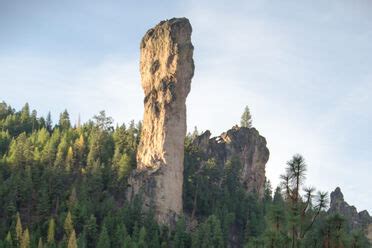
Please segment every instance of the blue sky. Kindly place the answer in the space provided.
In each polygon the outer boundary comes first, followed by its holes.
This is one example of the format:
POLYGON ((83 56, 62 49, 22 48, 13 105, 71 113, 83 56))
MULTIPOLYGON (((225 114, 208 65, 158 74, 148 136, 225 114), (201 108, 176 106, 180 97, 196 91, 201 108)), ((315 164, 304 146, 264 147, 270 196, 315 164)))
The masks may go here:
POLYGON ((189 131, 196 125, 200 131, 208 129, 216 136, 238 123, 245 105, 249 105, 253 115, 253 124, 267 140, 271 155, 267 168, 267 176, 276 185, 288 159, 295 153, 304 154, 308 164, 308 183, 322 190, 331 191, 337 186, 342 187, 346 200, 360 208, 372 211, 372 184, 370 180, 372 145, 371 125, 372 121, 372 14, 372 2, 367 0, 303 1, 181 1, 40 1, 12 1, 0 0, 0 99, 19 109, 26 101, 43 116, 50 110, 55 118, 67 107, 74 122, 80 114, 85 121, 103 109, 119 123, 142 119, 143 107, 143 97, 139 75, 139 41, 146 31, 161 20, 177 16, 188 17, 193 27, 194 57, 196 68, 191 91, 187 101, 189 131))

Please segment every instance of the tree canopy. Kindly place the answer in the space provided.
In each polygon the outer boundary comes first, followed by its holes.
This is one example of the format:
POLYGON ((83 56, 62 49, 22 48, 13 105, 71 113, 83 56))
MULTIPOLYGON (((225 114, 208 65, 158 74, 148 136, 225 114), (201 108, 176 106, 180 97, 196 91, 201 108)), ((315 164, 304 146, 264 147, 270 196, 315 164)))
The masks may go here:
MULTIPOLYGON (((307 166, 302 155, 295 155, 288 163, 280 185, 273 195, 270 183, 266 182, 265 195, 262 199, 246 190, 238 178, 242 168, 238 158, 221 163, 202 157, 202 153, 190 142, 198 132, 186 137, 185 148, 183 198, 184 216, 180 216, 174 227, 170 228, 157 224, 152 211, 144 211, 140 197, 130 202, 125 198, 129 174, 136 166, 136 154, 142 126, 133 122, 114 126, 112 118, 102 111, 90 121, 73 126, 67 110, 60 114, 59 121, 53 126, 50 112, 46 118, 40 116, 26 104, 19 112, 4 102, 0 102, 0 247, 188 247, 294 247, 369 247, 364 234, 359 231, 348 229, 342 216, 330 216, 325 211, 328 203, 326 194, 305 186, 307 166)), ((251 117, 247 106, 242 118, 242 126, 251 127, 251 117)))

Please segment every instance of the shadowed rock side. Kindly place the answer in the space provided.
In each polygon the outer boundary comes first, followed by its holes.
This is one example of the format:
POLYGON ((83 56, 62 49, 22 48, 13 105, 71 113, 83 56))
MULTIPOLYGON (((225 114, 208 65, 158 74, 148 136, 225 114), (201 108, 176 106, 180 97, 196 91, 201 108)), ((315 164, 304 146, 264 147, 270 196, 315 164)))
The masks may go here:
POLYGON ((193 46, 191 42, 192 28, 187 18, 175 18, 161 22, 154 28, 150 29, 142 39, 140 64, 141 80, 145 96, 144 103, 143 129, 137 155, 137 169, 129 180, 130 188, 129 196, 132 197, 141 192, 145 206, 154 208, 156 217, 159 222, 165 224, 172 224, 176 216, 182 213, 183 162, 184 158, 184 141, 186 133, 186 98, 190 90, 191 81, 194 72, 193 53, 193 46))
POLYGON ((366 210, 359 212, 357 210, 354 206, 350 206, 344 199, 343 194, 338 186, 331 194, 331 199, 330 208, 327 212, 331 214, 338 213, 346 218, 347 223, 350 228, 354 230, 359 229, 363 230, 372 244, 372 218, 366 210))
POLYGON ((208 130, 198 137, 194 139, 193 144, 197 146, 204 155, 206 160, 210 158, 214 158, 218 164, 223 164, 234 157, 238 158, 242 166, 241 179, 242 182, 248 192, 256 192, 261 198, 264 194, 265 176, 265 166, 269 158, 269 151, 266 145, 266 139, 260 135, 258 131, 254 128, 240 127, 236 126, 217 137, 210 138, 211 134, 208 130))

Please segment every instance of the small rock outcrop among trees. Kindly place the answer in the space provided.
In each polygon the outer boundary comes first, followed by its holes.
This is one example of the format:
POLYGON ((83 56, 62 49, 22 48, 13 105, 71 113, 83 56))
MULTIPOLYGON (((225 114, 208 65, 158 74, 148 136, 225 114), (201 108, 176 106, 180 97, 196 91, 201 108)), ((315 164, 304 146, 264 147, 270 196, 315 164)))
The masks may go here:
POLYGON ((266 139, 254 128, 240 127, 236 126, 231 129, 221 134, 220 136, 211 138, 211 134, 208 130, 193 140, 193 144, 198 147, 203 156, 206 161, 212 159, 221 166, 223 166, 229 161, 237 159, 241 167, 241 171, 239 173, 240 180, 244 186, 247 192, 253 193, 257 193, 260 198, 262 198, 264 194, 265 184, 266 179, 265 172, 265 166, 268 161, 270 153, 266 145, 267 145, 266 139))
POLYGON ((350 205, 344 200, 344 196, 340 188, 338 187, 330 194, 331 198, 330 207, 328 211, 329 214, 339 214, 345 218, 348 227, 352 230, 360 230, 364 232, 372 244, 372 218, 367 210, 362 211, 358 212, 356 207, 350 205))

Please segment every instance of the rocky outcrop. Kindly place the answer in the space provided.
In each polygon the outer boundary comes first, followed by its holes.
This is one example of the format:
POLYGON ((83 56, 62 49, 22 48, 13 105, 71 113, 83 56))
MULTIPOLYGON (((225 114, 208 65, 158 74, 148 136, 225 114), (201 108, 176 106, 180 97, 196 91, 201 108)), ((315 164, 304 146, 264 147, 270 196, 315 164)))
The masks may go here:
POLYGON ((186 133, 186 98, 189 92, 194 71, 193 54, 193 46, 191 42, 192 28, 187 18, 175 18, 160 22, 157 26, 149 30, 143 38, 141 44, 140 68, 142 85, 145 95, 143 124, 140 143, 137 154, 137 169, 129 180, 130 187, 129 198, 141 192, 145 207, 153 208, 158 222, 165 224, 171 224, 182 211, 183 162, 184 158, 184 141, 186 133))
POLYGON ((364 230, 367 236, 372 242, 372 218, 366 210, 359 212, 357 210, 354 206, 350 206, 344 199, 343 194, 338 186, 331 194, 331 200, 330 207, 327 213, 333 214, 337 213, 343 216, 346 220, 349 227, 353 230, 359 229, 364 230))
POLYGON ((242 167, 241 176, 241 181, 248 192, 256 192, 261 198, 264 193, 264 186, 266 178, 265 175, 265 166, 269 158, 269 151, 266 145, 266 139, 260 135, 258 131, 254 128, 240 127, 236 126, 217 137, 211 138, 211 134, 208 130, 193 140, 193 145, 197 146, 199 150, 204 156, 205 159, 213 158, 220 164, 224 164, 235 157, 240 161, 242 167))

